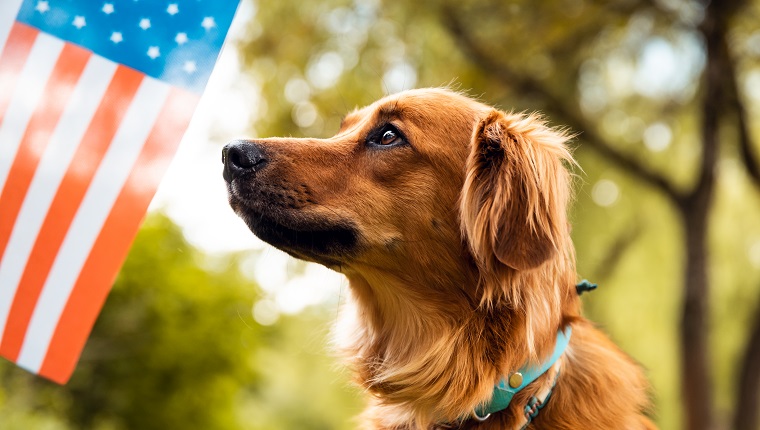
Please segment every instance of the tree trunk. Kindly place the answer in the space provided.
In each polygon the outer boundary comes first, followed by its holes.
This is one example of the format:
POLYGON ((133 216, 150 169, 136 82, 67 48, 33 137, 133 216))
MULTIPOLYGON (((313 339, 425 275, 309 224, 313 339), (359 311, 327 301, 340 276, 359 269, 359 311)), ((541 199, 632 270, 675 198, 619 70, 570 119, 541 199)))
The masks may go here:
POLYGON ((723 95, 723 82, 728 54, 725 38, 726 32, 726 10, 719 8, 726 5, 719 2, 710 2, 701 28, 706 48, 706 63, 703 79, 704 90, 702 104, 702 157, 696 187, 677 202, 683 222, 686 257, 684 280, 684 298, 680 324, 681 346, 681 386, 684 405, 685 428, 689 430, 712 430, 715 424, 712 403, 712 381, 708 342, 709 290, 707 240, 709 215, 712 204, 716 178, 715 170, 718 154, 719 124, 725 102, 723 95))
POLYGON ((685 229, 686 255, 684 283, 684 298, 680 324, 681 346, 681 383, 685 420, 683 428, 690 430, 709 430, 713 428, 713 418, 711 396, 712 390, 707 342, 708 291, 706 238, 707 222, 707 211, 703 208, 688 204, 680 207, 685 229))

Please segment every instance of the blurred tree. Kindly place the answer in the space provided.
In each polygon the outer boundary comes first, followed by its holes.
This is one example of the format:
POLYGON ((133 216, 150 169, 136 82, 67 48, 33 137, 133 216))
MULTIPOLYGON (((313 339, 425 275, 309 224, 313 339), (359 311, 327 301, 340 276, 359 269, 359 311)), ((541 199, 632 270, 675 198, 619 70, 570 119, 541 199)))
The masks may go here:
POLYGON ((434 1, 381 3, 375 0, 327 0, 319 2, 262 2, 240 50, 250 73, 263 90, 254 126, 259 134, 328 136, 335 132, 341 116, 354 106, 368 104, 384 94, 415 86, 435 86, 455 82, 492 104, 543 111, 557 124, 565 124, 578 133, 576 154, 584 170, 574 214, 574 230, 581 273, 604 279, 606 290, 587 300, 589 314, 607 326, 615 339, 651 370, 658 407, 658 421, 663 428, 716 429, 732 424, 738 430, 756 430, 760 396, 760 302, 760 193, 752 193, 751 182, 760 188, 757 147, 750 136, 759 132, 755 113, 760 99, 760 3, 756 0, 691 1, 659 0, 434 1))
POLYGON ((218 272, 204 267, 202 255, 185 241, 179 229, 164 215, 150 217, 142 228, 89 340, 75 375, 66 387, 71 399, 67 414, 76 428, 164 429, 177 427, 226 429, 239 428, 235 405, 241 389, 255 386, 257 373, 242 351, 251 353, 260 341, 261 334, 250 317, 249 306, 256 293, 231 266, 218 272))

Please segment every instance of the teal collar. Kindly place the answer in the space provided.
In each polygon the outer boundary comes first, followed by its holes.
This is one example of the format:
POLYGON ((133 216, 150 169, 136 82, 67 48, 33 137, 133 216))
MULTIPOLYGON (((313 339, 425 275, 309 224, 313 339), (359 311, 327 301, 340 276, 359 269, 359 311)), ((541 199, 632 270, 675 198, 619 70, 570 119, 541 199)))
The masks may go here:
POLYGON ((514 373, 502 379, 495 385, 490 402, 478 407, 475 411, 475 418, 483 420, 493 413, 506 409, 510 404, 513 397, 524 388, 546 372, 553 366, 566 350, 572 333, 572 327, 568 326, 564 329, 558 331, 554 351, 549 359, 537 366, 526 365, 514 373))

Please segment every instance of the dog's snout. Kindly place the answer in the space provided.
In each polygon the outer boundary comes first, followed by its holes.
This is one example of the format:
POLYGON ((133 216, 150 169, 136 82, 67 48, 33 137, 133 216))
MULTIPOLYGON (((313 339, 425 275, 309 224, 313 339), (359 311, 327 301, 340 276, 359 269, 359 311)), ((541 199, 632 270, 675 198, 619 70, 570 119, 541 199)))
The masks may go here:
POLYGON ((263 168, 267 161, 263 150, 258 144, 248 141, 236 140, 227 144, 222 151, 222 161, 224 165, 223 176, 226 181, 230 182, 234 179, 246 173, 252 173, 263 168))

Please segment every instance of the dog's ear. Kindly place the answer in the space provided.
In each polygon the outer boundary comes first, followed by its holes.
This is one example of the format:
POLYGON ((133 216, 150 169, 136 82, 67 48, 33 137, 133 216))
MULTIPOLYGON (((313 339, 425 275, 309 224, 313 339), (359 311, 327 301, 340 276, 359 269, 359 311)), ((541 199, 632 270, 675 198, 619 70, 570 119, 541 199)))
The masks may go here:
POLYGON ((500 263, 516 270, 526 270, 539 267, 561 249, 568 233, 566 210, 569 193, 569 175, 562 162, 572 159, 565 145, 569 137, 563 132, 551 129, 536 115, 511 114, 493 110, 478 122, 473 133, 470 152, 466 167, 466 178, 461 200, 461 224, 471 250, 479 264, 489 269, 500 263))

